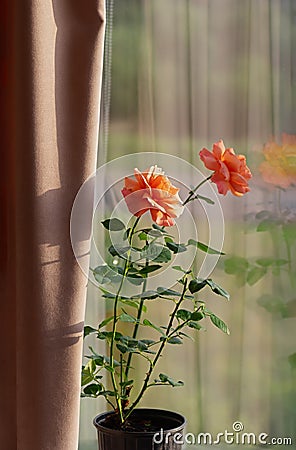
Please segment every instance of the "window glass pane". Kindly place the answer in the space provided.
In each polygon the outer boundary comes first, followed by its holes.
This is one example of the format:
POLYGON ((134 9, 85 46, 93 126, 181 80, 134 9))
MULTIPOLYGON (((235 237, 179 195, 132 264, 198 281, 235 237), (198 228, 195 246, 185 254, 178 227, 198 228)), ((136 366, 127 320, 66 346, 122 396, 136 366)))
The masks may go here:
MULTIPOLYGON (((225 336, 208 325, 207 331, 199 333, 195 342, 188 341, 184 346, 171 346, 162 362, 160 370, 186 382, 183 388, 158 388, 147 395, 143 405, 176 410, 188 418, 188 431, 195 433, 202 431, 214 434, 232 429, 234 421, 242 420, 246 432, 263 433, 278 437, 293 436, 295 425, 295 340, 296 230, 295 225, 296 141, 295 30, 296 2, 292 0, 120 0, 113 3, 112 27, 107 28, 107 40, 98 161, 99 165, 123 155, 140 152, 160 152, 180 157, 204 170, 197 153, 204 147, 211 148, 212 143, 222 138, 226 145, 247 156, 248 164, 252 171, 251 192, 242 200, 229 195, 221 199, 226 227, 224 249, 226 253, 215 270, 215 280, 231 292, 231 301, 227 304, 210 295, 207 302, 230 326, 231 336, 225 336)), ((82 399, 80 450, 96 448, 95 431, 91 423, 93 416, 106 408, 103 401, 82 399)), ((96 288, 90 285, 87 306, 87 323, 95 324, 107 313, 96 288)), ((150 306, 158 324, 167 318, 166 305, 155 305, 150 306)), ((112 3, 107 2, 109 20, 112 3)), ((121 177, 125 176, 123 167, 121 177)))

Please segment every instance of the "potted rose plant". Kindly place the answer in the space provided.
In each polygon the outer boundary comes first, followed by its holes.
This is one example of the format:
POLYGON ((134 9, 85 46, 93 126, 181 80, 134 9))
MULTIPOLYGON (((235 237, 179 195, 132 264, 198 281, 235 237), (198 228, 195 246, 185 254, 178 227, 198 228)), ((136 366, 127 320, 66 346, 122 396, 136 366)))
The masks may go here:
POLYGON ((167 346, 183 343, 187 329, 200 330, 202 322, 208 319, 224 333, 229 333, 227 325, 209 309, 199 297, 199 291, 207 289, 229 300, 229 294, 211 278, 198 278, 191 267, 174 267, 176 274, 175 286, 166 286, 165 282, 153 289, 146 288, 149 278, 171 263, 175 254, 186 252, 192 246, 204 252, 220 254, 220 252, 199 241, 191 239, 184 243, 176 242, 170 233, 170 229, 182 214, 189 203, 195 200, 213 203, 211 199, 201 196, 198 191, 202 184, 211 181, 217 185, 219 193, 224 195, 229 191, 239 197, 249 191, 248 182, 251 176, 244 156, 235 154, 233 149, 224 147, 223 140, 213 144, 213 150, 202 149, 200 157, 206 167, 213 172, 189 192, 184 201, 180 199, 178 190, 161 169, 155 165, 142 172, 135 168, 133 177, 126 177, 121 191, 132 218, 129 224, 115 216, 101 222, 107 234, 117 233, 119 238, 106 249, 115 260, 111 263, 92 268, 92 274, 99 284, 102 297, 113 302, 113 314, 100 322, 96 328, 85 326, 85 337, 91 334, 104 341, 108 350, 106 355, 99 354, 91 347, 86 359, 87 363, 82 367, 82 396, 96 398, 103 395, 112 410, 99 415, 93 420, 97 430, 100 450, 137 449, 180 449, 185 420, 179 413, 163 410, 138 408, 147 390, 160 385, 176 387, 184 385, 182 381, 176 380, 164 373, 157 372, 157 365, 167 346), (166 325, 156 324, 148 319, 148 305, 152 301, 169 301, 172 306, 166 325), (144 358, 147 364, 143 375, 133 373, 132 361, 136 357, 144 358), (138 287, 127 296, 125 290, 126 284, 138 287), (134 387, 135 375, 142 382, 137 392, 134 387), (141 221, 150 213, 150 225, 143 225, 141 221), (151 329, 159 336, 152 339, 148 333, 151 329), (161 443, 154 436, 161 431, 161 443), (130 333, 126 332, 126 323, 130 328, 130 333), (188 300, 192 308, 187 308, 188 300))

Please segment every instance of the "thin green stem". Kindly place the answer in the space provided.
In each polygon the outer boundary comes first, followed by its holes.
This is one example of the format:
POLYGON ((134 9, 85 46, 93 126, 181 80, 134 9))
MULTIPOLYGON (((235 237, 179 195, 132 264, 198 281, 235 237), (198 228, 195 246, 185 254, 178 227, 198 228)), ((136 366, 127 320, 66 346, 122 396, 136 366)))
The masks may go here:
MULTIPOLYGON (((284 236, 285 248, 286 246, 286 251, 288 262, 288 270, 290 281, 292 288, 294 288, 295 287, 294 274, 292 274, 292 254, 290 245, 287 239, 284 236)), ((277 212, 280 217, 282 214, 281 199, 282 201, 282 190, 279 188, 277 191, 277 212)))
POLYGON ((204 184, 211 179, 212 175, 212 174, 210 175, 199 183, 195 188, 190 191, 188 196, 186 200, 183 202, 183 206, 184 206, 191 201, 195 200, 194 199, 194 195, 199 188, 204 184))
POLYGON ((117 315, 117 308, 121 290, 122 288, 124 279, 127 272, 128 266, 128 258, 125 262, 124 272, 115 298, 114 300, 113 315, 114 318, 113 323, 112 333, 110 347, 110 355, 111 379, 113 387, 115 393, 115 397, 117 406, 120 416, 122 423, 123 421, 123 416, 122 405, 120 396, 118 392, 117 384, 115 376, 114 359, 114 346, 116 333, 117 315))
MULTIPOLYGON (((140 323, 141 317, 143 310, 144 303, 144 299, 141 299, 139 306, 137 317, 137 321, 135 324, 135 325, 132 337, 134 339, 136 339, 140 323)), ((127 362, 125 373, 125 379, 128 380, 129 371, 131 366, 132 354, 133 353, 129 353, 128 357, 127 362)))
POLYGON ((187 290, 187 279, 185 276, 184 280, 184 284, 181 296, 179 300, 176 304, 174 309, 171 315, 169 323, 166 332, 165 338, 162 342, 153 360, 150 365, 150 367, 147 373, 142 387, 137 397, 131 406, 128 412, 125 416, 124 420, 126 420, 141 400, 145 392, 148 387, 151 376, 154 369, 161 355, 164 348, 167 343, 168 339, 175 317, 180 306, 184 299, 185 294, 187 290))
MULTIPOLYGON (((137 337, 138 331, 143 310, 144 304, 145 299, 141 299, 137 315, 137 319, 135 325, 132 337, 134 339, 138 338, 137 337)), ((131 362, 133 354, 129 352, 125 373, 125 379, 128 380, 129 370, 130 370, 131 362)), ((142 288, 142 293, 145 292, 147 284, 147 278, 145 278, 142 288)), ((149 264, 148 260, 147 259, 146 262, 145 266, 146 268, 149 264)))
MULTIPOLYGON (((113 323, 111 340, 110 345, 110 362, 111 372, 110 372, 112 384, 114 389, 117 408, 120 415, 121 421, 122 422, 124 421, 123 414, 121 398, 119 394, 115 375, 114 360, 114 348, 116 333, 116 327, 118 319, 117 318, 117 309, 121 291, 124 283, 125 278, 129 269, 130 257, 131 252, 129 250, 127 258, 125 262, 123 273, 118 290, 116 296, 114 300, 113 315, 114 318, 113 323)), ((129 237, 130 244, 137 225, 141 217, 138 217, 135 222, 132 228, 129 237)))
POLYGON ((123 356, 121 352, 120 354, 120 387, 121 397, 123 394, 123 356))

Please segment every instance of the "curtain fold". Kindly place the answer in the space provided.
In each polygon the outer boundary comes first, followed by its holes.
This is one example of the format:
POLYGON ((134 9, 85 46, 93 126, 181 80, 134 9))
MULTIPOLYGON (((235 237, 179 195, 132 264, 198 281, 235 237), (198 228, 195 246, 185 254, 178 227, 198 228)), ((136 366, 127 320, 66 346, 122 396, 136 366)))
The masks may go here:
POLYGON ((86 286, 86 281, 73 255, 70 239, 70 217, 73 201, 80 186, 95 169, 98 132, 99 110, 105 20, 104 0, 74 1, 36 0, 21 2, 4 0, 2 20, 1 83, 4 87, 5 102, 1 109, 2 126, 1 229, 1 346, 0 357, 1 369, 0 448, 7 450, 76 450, 78 443, 78 429, 81 355, 86 286))

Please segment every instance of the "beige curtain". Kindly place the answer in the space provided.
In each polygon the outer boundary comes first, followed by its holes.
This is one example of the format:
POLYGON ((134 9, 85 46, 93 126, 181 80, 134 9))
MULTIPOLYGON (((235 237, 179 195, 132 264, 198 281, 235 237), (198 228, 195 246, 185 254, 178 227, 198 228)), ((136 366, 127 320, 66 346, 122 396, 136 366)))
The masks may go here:
MULTIPOLYGON (((181 157, 202 169, 197 152, 204 146, 210 147, 219 137, 239 152, 247 155, 248 163, 255 175, 251 183, 252 191, 243 199, 235 199, 229 195, 221 200, 226 222, 225 252, 250 259, 274 254, 272 244, 261 234, 245 234, 245 215, 270 207, 274 194, 258 189, 258 167, 262 147, 273 135, 279 140, 282 132, 295 134, 296 107, 295 100, 295 0, 124 0, 114 4, 112 83, 108 150, 104 162, 129 153, 146 151, 163 152, 181 157)), ((221 266, 212 276, 231 292, 231 302, 227 304, 214 297, 207 297, 210 307, 227 322, 231 330, 231 337, 224 336, 209 325, 206 333, 200 333, 196 343, 187 342, 186 346, 170 348, 160 370, 186 382, 182 389, 150 391, 143 406, 163 407, 180 411, 187 416, 189 430, 196 433, 200 431, 215 433, 232 430, 232 424, 239 419, 245 425, 245 431, 259 434, 265 432, 275 436, 291 436, 295 427, 295 378, 287 358, 295 351, 295 317, 276 319, 256 302, 262 294, 272 291, 272 283, 277 283, 277 278, 266 277, 253 286, 238 286, 233 276, 225 274, 221 266)), ((95 435, 90 424, 94 413, 106 409, 104 403, 82 400, 81 450, 86 450, 94 446, 95 435)), ((97 325, 97 314, 102 314, 102 303, 98 302, 99 293, 91 286, 88 301, 88 322, 97 325)), ((167 312, 155 305, 155 323, 164 324, 167 312)))
POLYGON ((3 129, 1 133, 1 270, 0 337, 1 341, 0 360, 1 367, 0 400, 0 447, 4 450, 76 450, 78 443, 78 432, 81 354, 86 287, 86 281, 73 255, 70 240, 69 224, 72 204, 79 187, 95 169, 97 144, 104 29, 104 0, 56 0, 31 0, 26 2, 4 0, 1 10, 1 46, 1 80, 4 87, 5 104, 1 106, 3 129))

